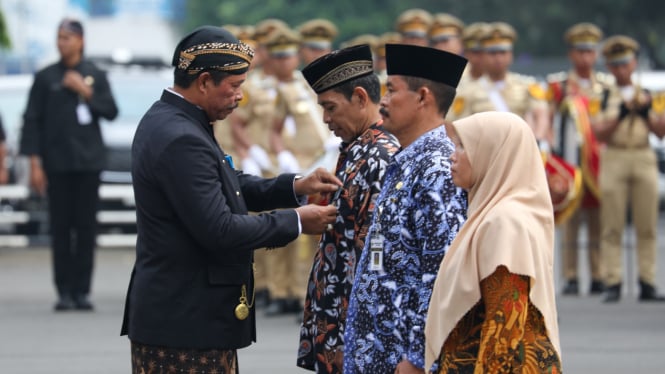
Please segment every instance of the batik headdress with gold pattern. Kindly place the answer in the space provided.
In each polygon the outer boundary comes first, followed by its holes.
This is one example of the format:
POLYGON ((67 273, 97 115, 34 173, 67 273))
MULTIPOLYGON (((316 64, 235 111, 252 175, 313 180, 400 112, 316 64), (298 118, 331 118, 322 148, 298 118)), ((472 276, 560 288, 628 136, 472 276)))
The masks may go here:
POLYGON ((367 44, 354 46, 335 51, 319 58, 311 63, 302 70, 303 75, 306 79, 314 91, 318 94, 357 78, 373 73, 373 65, 371 47, 367 44))
POLYGON ((197 74, 204 70, 219 70, 234 74, 241 74, 247 71, 254 54, 253 49, 248 45, 239 41, 234 35, 224 28, 212 26, 201 26, 182 39, 176 48, 171 64, 177 69, 185 71, 189 74, 197 74))

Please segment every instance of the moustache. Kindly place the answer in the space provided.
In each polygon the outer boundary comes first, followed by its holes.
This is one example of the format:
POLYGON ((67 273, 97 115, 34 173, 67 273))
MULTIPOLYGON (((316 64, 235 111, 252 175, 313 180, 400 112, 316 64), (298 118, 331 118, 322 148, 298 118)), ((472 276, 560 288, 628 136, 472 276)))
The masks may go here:
POLYGON ((379 110, 380 114, 385 117, 388 118, 390 117, 389 113, 385 108, 381 107, 379 110))

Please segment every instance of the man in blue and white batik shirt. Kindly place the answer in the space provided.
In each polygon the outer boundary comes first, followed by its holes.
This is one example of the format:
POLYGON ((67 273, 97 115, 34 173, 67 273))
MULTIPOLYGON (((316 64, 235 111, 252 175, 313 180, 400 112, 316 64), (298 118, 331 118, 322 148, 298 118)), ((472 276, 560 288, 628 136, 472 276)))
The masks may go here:
POLYGON ((449 158, 454 148, 445 131, 444 117, 455 95, 455 90, 467 61, 460 56, 426 47, 387 44, 386 49, 388 76, 387 92, 380 102, 385 129, 396 135, 403 149, 394 156, 388 168, 383 186, 377 201, 373 219, 358 266, 350 300, 345 334, 344 373, 424 373, 424 336, 426 316, 434 280, 446 250, 465 220, 466 194, 452 183, 449 158))

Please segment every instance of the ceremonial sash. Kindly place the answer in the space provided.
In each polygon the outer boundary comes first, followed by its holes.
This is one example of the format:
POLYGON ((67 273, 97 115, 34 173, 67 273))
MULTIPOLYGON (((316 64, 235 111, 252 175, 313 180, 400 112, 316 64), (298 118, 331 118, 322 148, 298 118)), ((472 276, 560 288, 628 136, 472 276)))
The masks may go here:
POLYGON ((549 153, 544 156, 545 169, 554 211, 555 224, 559 225, 568 220, 579 206, 583 196, 582 182, 582 174, 580 169, 553 154, 549 153))
MULTIPOLYGON (((591 102, 585 97, 578 95, 574 95, 566 98, 562 104, 562 110, 567 110, 569 115, 569 119, 572 120, 581 139, 579 163, 582 173, 584 184, 595 199, 600 200, 600 191, 598 179, 599 175, 600 159, 600 144, 596 138, 592 130, 589 118, 590 106, 600 105, 599 103, 591 102)), ((590 108, 595 111, 599 108, 590 108)))

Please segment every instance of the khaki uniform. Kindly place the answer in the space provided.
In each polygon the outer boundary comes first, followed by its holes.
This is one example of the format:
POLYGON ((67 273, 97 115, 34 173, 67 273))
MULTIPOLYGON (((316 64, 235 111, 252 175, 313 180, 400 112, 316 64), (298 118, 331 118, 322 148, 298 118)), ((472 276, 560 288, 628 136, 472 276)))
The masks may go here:
POLYGON ((380 36, 377 42, 372 46, 373 52, 375 73, 377 74, 381 87, 381 92, 380 90, 381 98, 386 93, 387 87, 386 55, 385 48, 386 44, 400 44, 402 40, 401 34, 394 32, 386 32, 380 36))
MULTIPOLYGON (((658 212, 658 173, 656 156, 649 144, 648 136, 650 131, 644 118, 636 115, 629 115, 622 120, 602 153, 600 173, 600 181, 602 201, 601 210, 601 251, 605 267, 605 281, 607 286, 621 284, 622 280, 623 238, 627 209, 630 206, 637 239, 636 250, 638 261, 638 272, 640 280, 650 284, 655 284, 656 258, 656 235, 658 212)), ((619 109, 622 99, 619 89, 613 89, 609 99, 607 112, 603 114, 606 118, 616 118, 619 114, 619 109)))
POLYGON ((332 137, 331 132, 322 121, 323 114, 315 95, 300 72, 296 70, 293 81, 287 82, 281 82, 277 84, 277 101, 275 111, 276 118, 284 118, 284 124, 282 135, 284 147, 294 155, 303 171, 313 166, 318 159, 322 157, 325 152, 325 145, 327 140, 332 137))
MULTIPOLYGON (((287 82, 281 82, 277 84, 277 102, 275 110, 275 118, 284 118, 284 124, 282 132, 283 146, 295 156, 303 172, 312 167, 324 155, 326 142, 332 135, 328 128, 322 121, 322 111, 316 100, 316 96, 300 72, 296 70, 293 81, 287 82)), ((306 235, 301 235, 298 239, 290 244, 285 251, 277 251, 271 254, 275 271, 271 280, 274 285, 274 295, 272 289, 270 294, 277 298, 284 298, 295 297, 304 302, 306 291, 307 279, 316 250, 318 237, 306 235), (286 252, 289 256, 280 256, 286 252)), ((332 170, 335 165, 329 165, 328 169, 332 170)))
MULTIPOLYGON (((299 71, 294 71, 291 79, 277 82, 275 87, 276 95, 274 118, 282 123, 281 137, 284 150, 290 152, 297 161, 301 172, 306 173, 325 152, 326 141, 333 136, 322 120, 322 110, 318 104, 315 94, 299 71)), ((272 251, 268 253, 270 283, 269 288, 272 299, 292 302, 296 301, 303 305, 305 300, 307 281, 318 239, 307 235, 301 235, 298 239, 290 243, 284 250, 272 251)), ((276 30, 266 42, 269 52, 275 56, 294 56, 301 37, 290 30, 276 30)), ((328 168, 333 169, 334 164, 328 168)))
MULTIPOLYGON (((468 80, 459 87, 455 100, 447 116, 447 120, 452 120, 480 112, 489 111, 511 112, 520 116, 533 127, 535 122, 534 114, 538 111, 547 111, 546 92, 543 88, 534 78, 506 71, 502 81, 492 81, 487 74, 474 81, 468 80)), ((499 52, 512 53, 513 43, 517 36, 513 28, 507 24, 500 21, 485 25, 479 24, 473 39, 477 39, 483 54, 499 52)))
MULTIPOLYGON (((591 275, 590 294, 602 293, 603 287, 600 257, 600 193, 598 185, 599 152, 600 146, 589 123, 590 117, 605 109, 609 88, 612 84, 611 75, 592 71, 588 79, 580 77, 574 67, 570 71, 551 74, 547 76, 548 90, 547 96, 553 113, 552 130, 552 152, 571 167, 571 177, 578 182, 573 186, 572 197, 559 202, 555 200, 555 222, 563 228, 564 237, 562 249, 563 274, 566 281, 563 292, 566 296, 579 294, 578 267, 578 248, 579 228, 581 224, 586 224, 588 261, 591 275)), ((595 61, 596 50, 603 33, 597 26, 586 22, 576 24, 569 28, 563 36, 568 48, 569 57, 574 64, 576 55, 592 53, 595 61)))
POLYGON ((490 81, 486 76, 472 82, 468 81, 460 90, 447 118, 461 118, 476 113, 486 111, 505 111, 515 113, 522 117, 528 122, 528 118, 531 112, 537 109, 547 108, 546 93, 542 87, 534 78, 514 73, 507 73, 505 80, 498 83, 490 81))
MULTIPOLYGON (((584 173, 586 169, 581 166, 583 156, 584 136, 578 132, 578 124, 575 120, 588 121, 590 117, 584 118, 575 118, 567 107, 566 99, 572 95, 579 95, 587 100, 587 114, 595 115, 607 105, 606 101, 609 88, 613 82, 611 76, 600 72, 593 72, 590 79, 581 79, 574 70, 552 74, 548 76, 548 96, 554 116, 553 123, 553 151, 572 165, 576 166, 584 173)), ((600 253, 600 196, 596 196, 598 190, 597 175, 594 170, 589 170, 589 175, 583 175, 581 204, 563 224, 562 268, 564 278, 572 286, 567 293, 572 294, 577 294, 578 271, 579 229, 582 224, 586 224, 588 261, 590 269, 592 283, 592 294, 602 291, 602 277, 600 253)), ((588 143, 588 147, 594 146, 588 143)))
MULTIPOLYGON (((619 300, 623 273, 623 253, 622 249, 627 209, 629 208, 636 235, 635 249, 638 261, 638 274, 641 291, 639 299, 650 301, 665 301, 665 297, 659 296, 655 293, 656 268, 656 237, 658 213, 658 173, 656 156, 649 143, 650 123, 654 125, 655 113, 653 102, 651 109, 644 105, 647 93, 635 84, 631 86, 613 86, 609 97, 607 109, 600 114, 598 121, 602 124, 611 124, 613 120, 618 118, 618 124, 607 140, 605 148, 602 153, 600 170, 601 206, 601 253, 604 266, 607 292, 604 302, 614 302, 619 300)), ((607 39, 603 48, 606 63, 610 67, 634 63, 639 45, 631 38, 624 36, 615 36, 607 39)))
MULTIPOLYGON (((274 106, 276 98, 275 81, 272 77, 268 76, 257 70, 250 70, 248 77, 241 87, 243 91, 243 98, 231 116, 242 122, 252 142, 269 152, 270 147, 268 139, 273 117, 274 106)), ((224 120, 216 121, 213 125, 214 134, 218 143, 226 153, 232 157, 236 169, 243 169, 243 161, 237 152, 230 121, 228 117, 224 120)), ((255 292, 268 291, 268 285, 266 251, 262 249, 254 251, 255 292)), ((253 28, 246 26, 240 26, 232 27, 228 25, 224 27, 245 43, 255 46, 253 28)), ((260 176, 269 177, 276 175, 276 170, 264 170, 260 176)))

